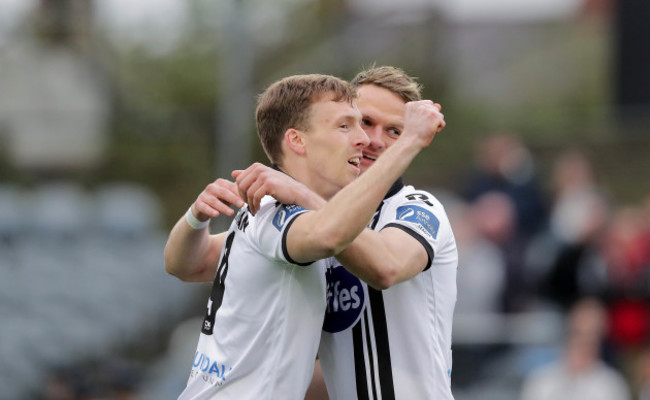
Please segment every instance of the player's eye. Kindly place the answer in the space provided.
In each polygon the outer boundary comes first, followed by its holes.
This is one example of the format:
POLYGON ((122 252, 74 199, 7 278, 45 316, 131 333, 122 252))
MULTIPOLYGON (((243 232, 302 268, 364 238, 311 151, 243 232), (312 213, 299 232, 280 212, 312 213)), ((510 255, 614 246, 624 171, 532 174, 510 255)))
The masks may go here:
POLYGON ((395 128, 392 128, 388 130, 389 133, 393 135, 398 136, 401 134, 401 131, 395 128))
POLYGON ((362 119, 361 124, 363 126, 371 126, 371 122, 370 121, 366 119, 362 119))

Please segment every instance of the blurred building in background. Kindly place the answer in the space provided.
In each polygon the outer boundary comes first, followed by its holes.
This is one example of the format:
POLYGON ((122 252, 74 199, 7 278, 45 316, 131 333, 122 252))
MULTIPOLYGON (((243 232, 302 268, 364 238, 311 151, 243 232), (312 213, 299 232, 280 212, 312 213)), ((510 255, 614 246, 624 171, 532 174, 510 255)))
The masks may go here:
POLYGON ((263 0, 4 0, 0 6, 0 344, 0 398, 23 399, 142 398, 175 399, 185 383, 193 355, 197 321, 208 287, 178 282, 164 272, 162 254, 167 232, 207 183, 255 161, 267 162, 255 136, 253 117, 256 95, 274 80, 290 74, 320 72, 350 78, 364 66, 387 64, 401 67, 425 85, 425 96, 442 104, 449 126, 414 163, 404 178, 410 183, 431 189, 446 205, 459 243, 458 304, 454 329, 454 392, 457 400, 534 398, 537 385, 565 364, 577 371, 606 371, 618 390, 621 376, 632 396, 647 396, 650 298, 650 136, 649 4, 631 0, 477 1, 263 0), (600 318, 596 337, 576 333, 575 310, 587 297, 600 318))
POLYGON ((14 31, 6 33, 12 39, 4 41, 2 63, 0 70, 0 119, 4 128, 4 153, 11 165, 20 170, 33 171, 37 174, 88 169, 100 163, 107 143, 111 102, 110 88, 87 50, 91 26, 91 3, 79 1, 42 1, 32 5, 14 31))

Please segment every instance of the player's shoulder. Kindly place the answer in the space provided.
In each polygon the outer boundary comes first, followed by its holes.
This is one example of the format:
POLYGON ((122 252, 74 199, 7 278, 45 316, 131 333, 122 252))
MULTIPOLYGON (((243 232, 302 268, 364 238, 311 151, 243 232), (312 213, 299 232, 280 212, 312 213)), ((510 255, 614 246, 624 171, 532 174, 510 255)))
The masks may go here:
POLYGON ((283 259, 282 252, 282 248, 288 228, 297 215, 305 211, 302 207, 291 205, 286 205, 278 202, 270 196, 263 198, 258 211, 252 219, 250 229, 246 233, 251 243, 255 245, 261 253, 265 254, 268 258, 278 258, 283 259))
MULTIPOLYGON (((428 191, 416 189, 412 186, 404 186, 392 196, 386 200, 382 213, 382 220, 383 226, 391 226, 398 225, 402 227, 406 227, 413 231, 418 233, 427 240, 434 241, 438 241, 440 237, 440 229, 448 224, 448 220, 442 204, 428 191)), ((443 232, 448 231, 444 227, 443 232)))
POLYGON ((278 231, 282 231, 286 224, 297 215, 306 211, 303 207, 291 204, 282 204, 270 196, 265 196, 262 200, 259 211, 256 216, 261 219, 268 220, 270 226, 274 227, 278 231))
POLYGON ((398 206, 401 205, 412 205, 419 206, 441 212, 444 212, 444 207, 440 201, 432 194, 426 190, 418 189, 410 185, 406 185, 388 200, 393 204, 398 206))

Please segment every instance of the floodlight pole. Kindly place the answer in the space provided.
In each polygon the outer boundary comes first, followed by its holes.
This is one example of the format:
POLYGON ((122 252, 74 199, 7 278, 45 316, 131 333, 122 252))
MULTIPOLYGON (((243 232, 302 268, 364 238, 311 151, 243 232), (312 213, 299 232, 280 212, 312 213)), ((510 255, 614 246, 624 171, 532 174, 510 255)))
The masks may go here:
MULTIPOLYGON (((253 55, 252 44, 248 35, 247 15, 244 0, 224 0, 222 4, 225 10, 222 28, 217 30, 218 40, 223 43, 222 52, 218 57, 218 83, 219 87, 217 108, 216 112, 217 118, 215 137, 216 178, 224 178, 231 179, 231 170, 246 168, 251 162, 251 133, 254 116, 253 63, 253 55)), ((226 230, 230 220, 226 218, 218 218, 212 222, 214 229, 226 230)))

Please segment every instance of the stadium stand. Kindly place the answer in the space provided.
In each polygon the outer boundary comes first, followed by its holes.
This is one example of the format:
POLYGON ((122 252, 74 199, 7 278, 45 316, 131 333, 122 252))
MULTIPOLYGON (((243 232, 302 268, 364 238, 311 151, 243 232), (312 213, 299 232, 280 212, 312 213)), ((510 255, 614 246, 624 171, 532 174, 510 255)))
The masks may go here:
POLYGON ((41 395, 51 371, 91 359, 109 359, 117 349, 138 344, 164 332, 186 316, 182 314, 195 299, 196 291, 192 286, 180 285, 164 272, 162 259, 166 236, 161 227, 161 209, 158 199, 146 187, 126 182, 109 183, 88 191, 75 182, 54 182, 26 189, 7 183, 0 184, 0 330, 0 399, 26 399, 41 395))

